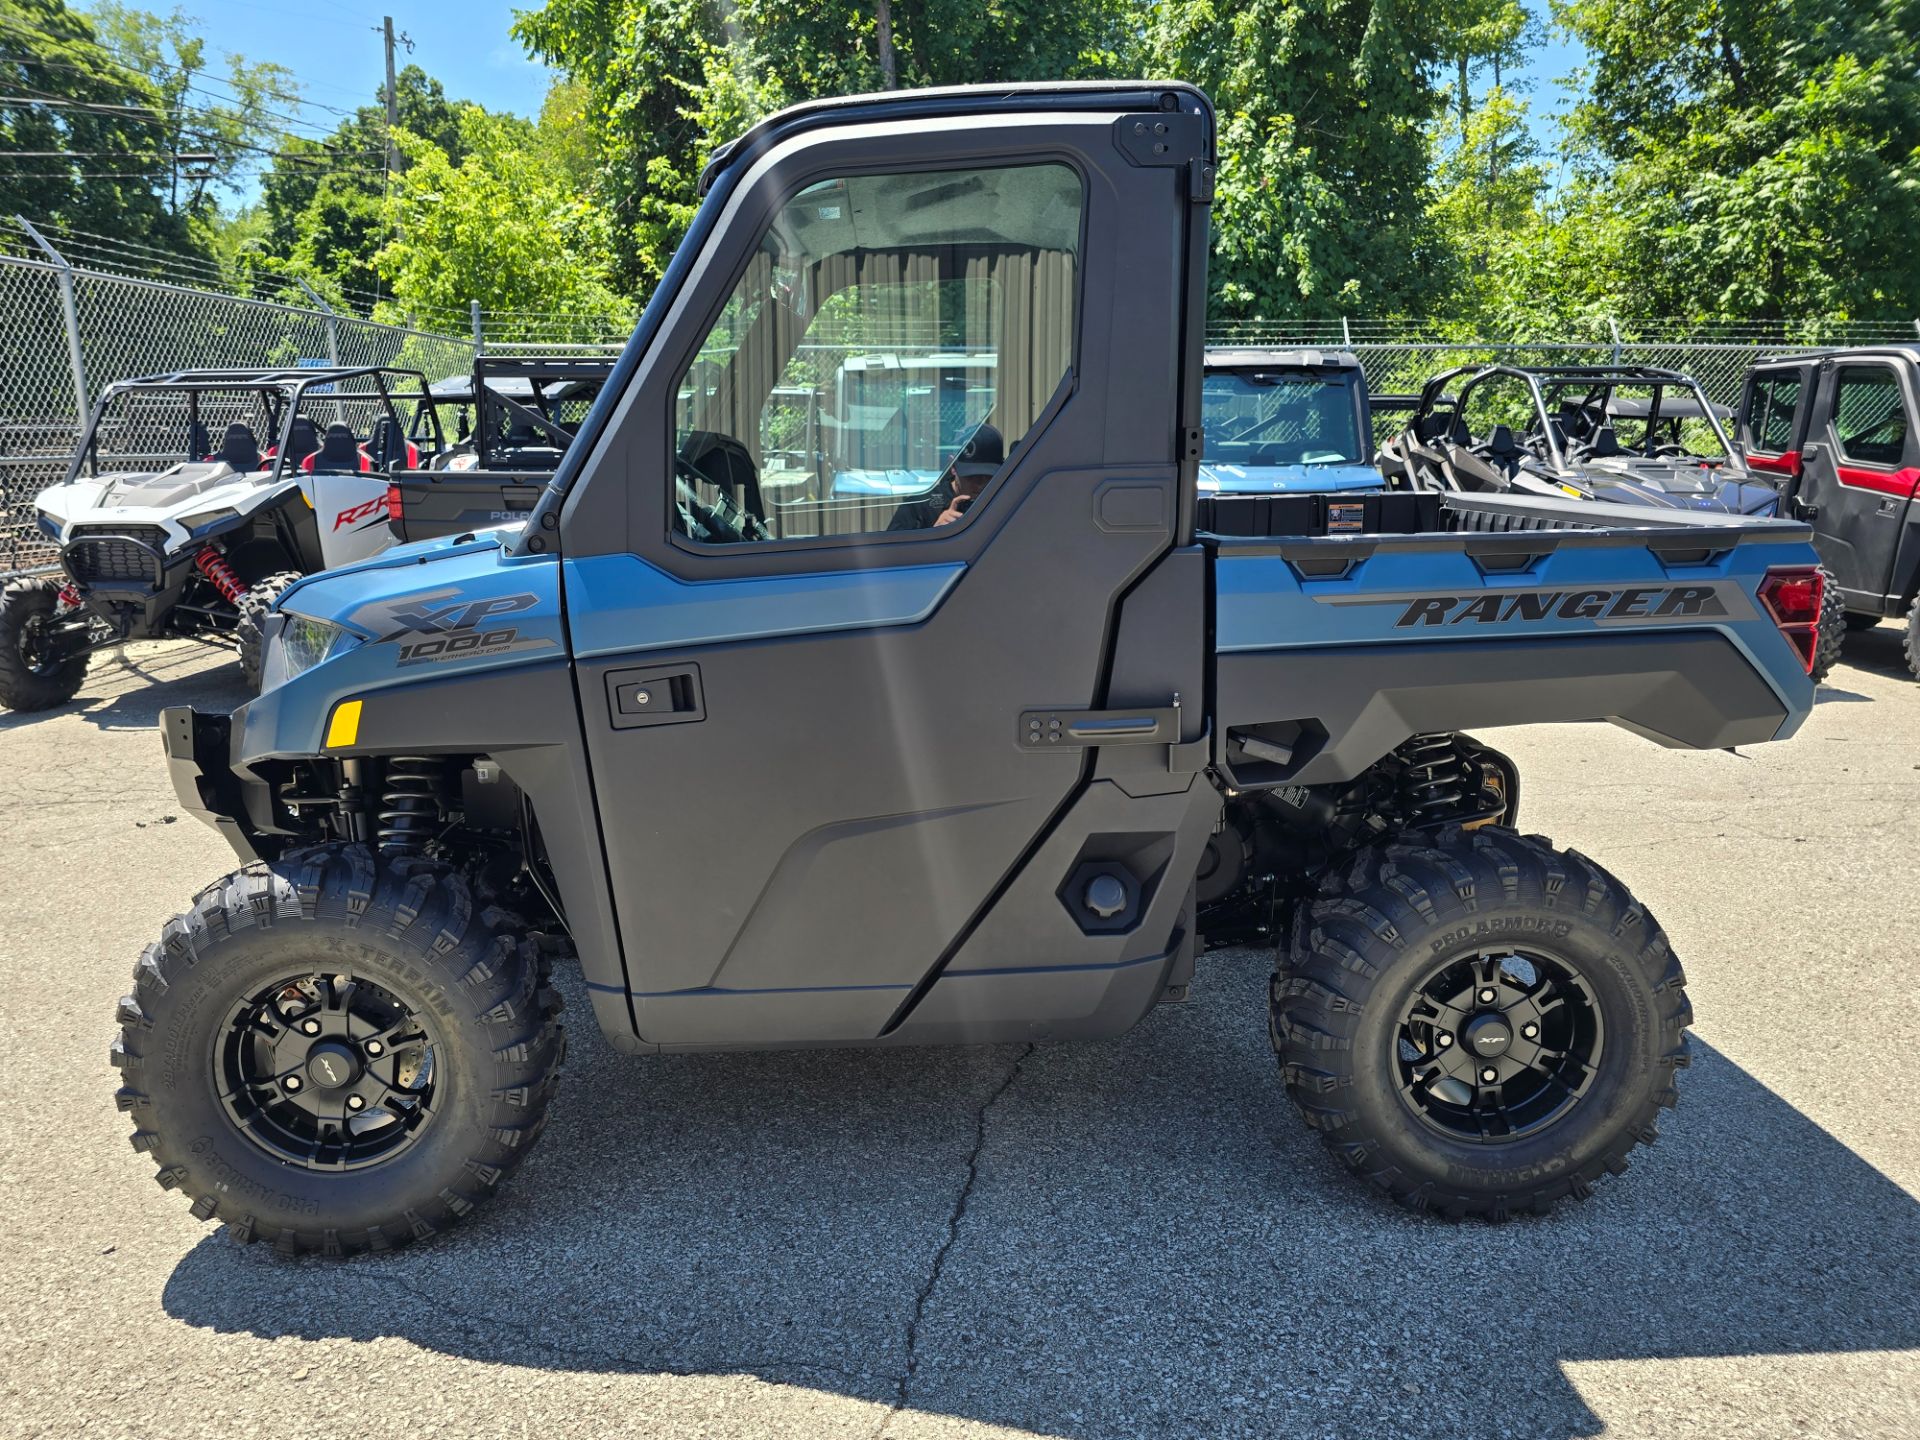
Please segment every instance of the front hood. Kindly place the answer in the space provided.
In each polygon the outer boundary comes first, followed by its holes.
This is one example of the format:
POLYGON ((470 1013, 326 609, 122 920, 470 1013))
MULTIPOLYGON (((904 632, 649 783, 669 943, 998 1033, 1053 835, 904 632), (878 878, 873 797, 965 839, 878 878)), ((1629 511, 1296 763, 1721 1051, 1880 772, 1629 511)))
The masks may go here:
POLYGON ((1202 492, 1224 494, 1328 493, 1383 489, 1385 484, 1379 472, 1368 465, 1331 463, 1253 466, 1203 462, 1199 474, 1199 487, 1202 492))
POLYGON ((250 475, 239 473, 222 461, 183 463, 158 472, 119 473, 104 477, 96 503, 102 509, 138 508, 150 510, 163 509, 225 489, 246 490, 266 478, 265 471, 250 475))
MULTIPOLYGON (((418 567, 481 552, 497 551, 524 527, 516 522, 393 546, 370 557, 306 577, 284 592, 279 606, 316 619, 336 619, 324 597, 333 593, 333 583, 399 567, 418 567)), ((362 582, 369 587, 385 583, 375 578, 362 582)))

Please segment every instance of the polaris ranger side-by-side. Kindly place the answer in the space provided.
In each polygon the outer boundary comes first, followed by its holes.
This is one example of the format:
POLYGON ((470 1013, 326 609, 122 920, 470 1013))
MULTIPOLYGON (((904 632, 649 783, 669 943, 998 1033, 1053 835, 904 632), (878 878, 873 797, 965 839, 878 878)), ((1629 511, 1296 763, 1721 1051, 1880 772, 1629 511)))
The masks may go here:
POLYGON ((388 546, 387 474, 420 461, 420 440, 437 449, 440 434, 419 373, 380 367, 190 371, 119 381, 107 387, 92 411, 65 480, 34 500, 40 532, 60 546, 61 574, 17 580, 0 591, 0 707, 33 711, 64 703, 79 691, 93 650, 129 640, 181 636, 234 645, 250 682, 259 681, 260 621, 275 598, 299 575, 364 557, 388 546))
POLYGON ((1812 524, 1816 549, 1835 580, 1848 628, 1861 631, 1888 617, 1904 622, 1903 651, 1911 672, 1920 679, 1920 450, 1920 344, 1866 347, 1768 359, 1748 373, 1739 410, 1738 442, 1749 466, 1772 477, 1785 496, 1786 512, 1812 524))
POLYGON ((1733 746, 1791 735, 1812 705, 1807 665, 1820 588, 1805 525, 1719 514, 1650 527, 1639 509, 1501 497, 1444 496, 1434 525, 1364 533, 1217 537, 1196 526, 1213 114, 1193 88, 1142 82, 918 91, 802 104, 755 126, 709 165, 703 203, 599 401, 522 529, 415 544, 293 586, 271 621, 265 692, 230 716, 167 709, 162 738, 182 804, 222 831, 244 866, 203 891, 140 958, 112 1051, 135 1144, 200 1216, 289 1251, 347 1255, 435 1234, 485 1202, 539 1136, 563 1053, 548 964, 573 949, 601 1032, 629 1053, 1112 1037, 1188 991, 1213 916, 1279 942, 1268 1021, 1286 1089, 1345 1165, 1409 1206, 1497 1217, 1588 1194, 1672 1105, 1690 1014, 1679 963, 1649 912, 1595 862, 1517 831, 1512 765, 1456 732, 1484 724, 1611 719, 1673 746, 1733 746), (793 356, 822 329, 997 356, 992 407, 926 497, 821 495, 776 508, 758 492, 760 417, 793 356))

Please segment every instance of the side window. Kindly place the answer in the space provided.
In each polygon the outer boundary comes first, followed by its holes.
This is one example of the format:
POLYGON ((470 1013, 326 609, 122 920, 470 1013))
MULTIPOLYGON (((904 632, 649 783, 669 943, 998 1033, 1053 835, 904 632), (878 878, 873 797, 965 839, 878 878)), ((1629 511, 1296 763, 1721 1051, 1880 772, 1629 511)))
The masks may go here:
POLYGON ((671 528, 698 543, 719 544, 925 530, 959 521, 1020 444, 1072 368, 1083 192, 1077 172, 1059 163, 845 177, 809 185, 784 203, 679 384, 672 461, 676 478, 671 528))
POLYGON ((1841 452, 1846 458, 1871 464, 1896 465, 1903 459, 1909 425, 1899 381, 1891 369, 1876 366, 1841 368, 1836 379, 1833 424, 1841 452))
POLYGON ((1795 415, 1800 402, 1802 386, 1797 372, 1762 377, 1756 382, 1750 426, 1754 444, 1759 450, 1771 454, 1783 454, 1792 445, 1795 415))

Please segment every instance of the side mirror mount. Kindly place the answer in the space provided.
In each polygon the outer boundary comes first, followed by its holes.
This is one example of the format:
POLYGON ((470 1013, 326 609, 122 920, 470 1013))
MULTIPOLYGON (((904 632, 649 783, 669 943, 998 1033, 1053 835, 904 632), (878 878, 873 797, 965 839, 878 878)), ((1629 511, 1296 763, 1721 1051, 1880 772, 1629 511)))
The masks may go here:
POLYGON ((1810 443, 1801 447, 1800 456, 1803 467, 1823 458, 1824 453, 1822 444, 1816 443, 1810 443))

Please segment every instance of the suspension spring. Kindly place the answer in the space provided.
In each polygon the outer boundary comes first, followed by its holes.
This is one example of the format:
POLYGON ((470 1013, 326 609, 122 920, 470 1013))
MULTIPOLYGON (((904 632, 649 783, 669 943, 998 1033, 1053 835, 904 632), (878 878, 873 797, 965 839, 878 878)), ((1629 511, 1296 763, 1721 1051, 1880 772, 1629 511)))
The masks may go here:
POLYGON ((202 548, 194 556, 195 565, 228 603, 238 605, 246 589, 231 566, 210 545, 202 548))
POLYGON ((437 757, 396 756, 387 761, 376 816, 376 845, 379 852, 390 855, 418 853, 439 827, 441 811, 441 785, 445 763, 437 757))
POLYGON ((1468 764, 1450 733, 1431 733, 1413 736, 1396 751, 1405 766, 1402 785, 1405 802, 1414 821, 1437 821, 1459 813, 1467 796, 1469 779, 1468 764))

